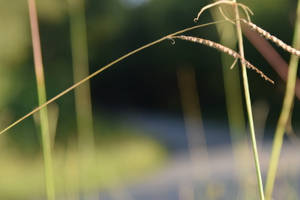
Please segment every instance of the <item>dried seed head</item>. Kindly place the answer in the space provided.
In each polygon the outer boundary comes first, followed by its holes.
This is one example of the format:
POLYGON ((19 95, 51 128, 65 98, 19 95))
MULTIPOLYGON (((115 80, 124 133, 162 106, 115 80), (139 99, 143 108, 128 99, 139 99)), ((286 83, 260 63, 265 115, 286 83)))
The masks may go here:
MULTIPOLYGON (((245 64, 247 68, 254 70, 256 73, 260 74, 261 77, 273 84, 275 82, 268 77, 261 71, 249 62, 241 57, 237 52, 233 50, 218 43, 208 40, 201 38, 189 36, 181 35, 179 36, 174 36, 170 38, 173 39, 179 39, 193 42, 198 43, 214 48, 231 56, 237 60, 238 59, 240 59, 241 62, 245 64)), ((234 62, 232 66, 234 66, 235 62, 234 62)))
POLYGON ((241 19, 242 22, 248 26, 254 31, 255 31, 261 35, 262 36, 276 44, 283 49, 288 52, 294 55, 299 56, 300 56, 300 51, 283 42, 283 41, 272 35, 270 33, 259 27, 253 23, 248 21, 244 19, 241 19))

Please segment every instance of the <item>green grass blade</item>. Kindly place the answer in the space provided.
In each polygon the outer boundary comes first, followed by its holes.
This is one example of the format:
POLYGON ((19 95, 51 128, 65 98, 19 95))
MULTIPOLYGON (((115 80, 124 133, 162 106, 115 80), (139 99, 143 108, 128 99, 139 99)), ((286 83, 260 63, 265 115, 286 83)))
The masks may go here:
MULTIPOLYGON (((238 199, 248 200, 252 199, 254 195, 249 187, 249 183, 252 177, 249 177, 249 173, 251 176, 251 165, 248 164, 251 162, 246 159, 251 155, 250 147, 248 144, 246 135, 245 114, 244 116, 242 90, 240 84, 239 68, 230 69, 229 66, 232 65, 233 59, 229 56, 225 54, 221 54, 222 67, 223 71, 224 85, 226 105, 231 141, 234 155, 235 167, 236 174, 238 178, 239 184, 238 195, 238 199)), ((231 24, 218 24, 216 25, 221 44, 232 49, 236 49, 237 40, 235 36, 236 32, 235 27, 231 24)), ((223 17, 215 10, 211 10, 211 14, 216 21, 223 17)))
POLYGON ((221 21, 217 21, 204 24, 198 25, 183 29, 174 33, 172 33, 152 42, 145 45, 122 56, 106 65, 102 67, 88 76, 84 78, 58 94, 43 104, 34 109, 30 112, 25 115, 12 123, 8 126, 2 130, 0 131, 0 135, 4 133, 24 120, 48 105, 81 85, 87 81, 101 73, 116 64, 137 53, 145 49, 155 45, 161 42, 169 39, 173 36, 186 32, 203 27, 205 27, 211 25, 215 25, 215 24, 227 22, 227 20, 219 20, 221 21))
MULTIPOLYGON (((283 138, 288 120, 291 112, 294 98, 295 94, 295 87, 297 76, 299 57, 295 56, 296 55, 291 55, 289 66, 288 76, 286 89, 282 109, 277 125, 275 133, 270 161, 266 183, 266 199, 271 200, 278 166, 281 148, 282 148, 283 138)), ((298 1, 297 12, 297 18, 295 26, 295 30, 293 42, 293 47, 299 50, 300 46, 300 1, 298 1)))
MULTIPOLYGON (((262 181, 261 174, 259 159, 256 141, 254 126, 252 110, 250 94, 248 82, 247 71, 245 64, 241 61, 242 67, 242 72, 244 91, 246 104, 248 120, 249 124, 251 138, 252 142, 252 146, 255 164, 257 180, 258 184, 259 195, 261 200, 264 200, 264 196, 263 185, 262 181)), ((238 19, 236 22, 236 26, 238 41, 240 54, 243 59, 244 59, 244 53, 243 40, 240 21, 238 19)), ((238 6, 236 5, 234 6, 235 10, 235 14, 236 18, 237 19, 241 18, 239 16, 238 6)), ((236 0, 233 1, 236 2, 236 0)))
MULTIPOLYGON (((83 188, 85 195, 88 195, 88 184, 90 177, 88 176, 89 172, 89 165, 93 165, 95 152, 95 146, 93 125, 92 106, 91 101, 90 86, 90 82, 88 81, 79 87, 74 90, 75 94, 75 101, 76 113, 78 132, 78 142, 80 158, 80 182, 83 188)), ((89 75, 88 51, 86 27, 85 12, 85 0, 79 0, 75 1, 73 0, 69 0, 68 3, 70 19, 71 46, 72 48, 73 72, 74 81, 75 83, 79 81, 83 78, 89 75)))
MULTIPOLYGON (((38 97, 39 105, 43 105, 46 101, 46 93, 43 66, 41 48, 39 33, 38 24, 37 13, 36 9, 35 0, 28 0, 29 12, 31 29, 33 48, 34 59, 36 79, 37 83, 38 97)), ((46 189, 48 200, 54 200, 55 198, 54 178, 53 173, 53 169, 51 152, 50 135, 47 108, 45 107, 40 110, 40 121, 42 140, 42 144, 44 160, 45 173, 46 189)))

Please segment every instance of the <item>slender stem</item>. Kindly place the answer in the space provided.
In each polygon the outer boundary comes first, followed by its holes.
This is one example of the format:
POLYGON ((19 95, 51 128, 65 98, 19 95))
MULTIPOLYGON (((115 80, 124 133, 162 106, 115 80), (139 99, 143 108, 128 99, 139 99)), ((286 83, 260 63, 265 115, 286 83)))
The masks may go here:
MULTIPOLYGON (((35 68, 36 79, 37 83, 38 97, 39 105, 43 105, 46 101, 46 93, 43 66, 41 48, 39 33, 37 14, 35 0, 28 0, 29 12, 31 29, 33 49, 35 68)), ((45 174, 46 188, 47 196, 48 200, 54 200, 55 198, 54 180, 52 162, 50 138, 49 125, 48 117, 47 108, 40 109, 40 114, 42 142, 44 160, 45 170, 45 174)))
MULTIPOLYGON (((241 61, 242 69, 242 73, 244 89, 244 90, 247 112, 249 124, 252 143, 253 152, 255 163, 257 179, 260 198, 262 200, 264 200, 263 184, 262 183, 261 172, 260 168, 259 159, 256 141, 255 134, 252 110, 248 80, 246 68, 245 64, 241 61)), ((240 20, 236 20, 236 26, 238 41, 240 54, 242 58, 243 60, 244 58, 244 53, 243 40, 241 28, 240 20)), ((239 19, 239 14, 238 7, 235 3, 234 7, 235 11, 236 19, 239 19)), ((236 2, 236 0, 232 1, 236 2)))
MULTIPOLYGON (((266 200, 271 200, 278 166, 281 148, 282 148, 283 138, 288 120, 293 106, 293 102, 295 94, 295 88, 297 76, 297 71, 298 67, 299 57, 292 55, 290 60, 288 74, 287 84, 282 109, 277 125, 275 133, 275 137, 273 143, 272 151, 270 160, 268 173, 266 183, 266 200)), ((295 30, 293 42, 293 47, 299 50, 300 46, 300 0, 299 0, 297 8, 297 18, 295 26, 295 30)))
MULTIPOLYGON (((73 75, 75 83, 79 81, 83 78, 89 75, 88 56, 87 35, 86 30, 85 13, 84 0, 69 0, 70 27, 72 52, 73 68, 73 75)), ((91 103, 90 84, 88 80, 82 86, 75 89, 75 98, 76 114, 78 127, 79 141, 82 142, 82 149, 88 149, 93 151, 94 147, 94 142, 92 108, 91 103)))
MULTIPOLYGON (((221 59, 223 67, 223 74, 225 94, 226 105, 229 127, 234 157, 236 175, 237 175, 239 183, 238 198, 245 200, 252 200, 253 196, 252 192, 249 189, 249 181, 252 177, 249 177, 250 171, 250 165, 251 161, 245 160, 251 156, 250 146, 248 144, 246 135, 245 114, 243 108, 243 100, 242 89, 240 84, 239 67, 230 70, 228 67, 232 64, 232 58, 225 54, 221 54, 221 59)), ((237 45, 237 37, 232 37, 237 34, 235 27, 230 24, 220 24, 216 25, 221 44, 232 49, 235 49, 237 45)), ((217 12, 210 11, 212 15, 215 20, 221 19, 223 17, 217 12)))
MULTIPOLYGON (((84 195, 88 195, 89 191, 88 190, 89 176, 89 167, 94 164, 95 146, 93 124, 92 103, 90 89, 90 82, 88 81, 80 86, 74 90, 75 98, 76 117, 77 121, 78 137, 78 143, 80 158, 80 184, 83 188, 84 195)), ((70 23, 71 45, 72 49, 73 71, 74 83, 79 81, 83 78, 89 75, 88 51, 87 38, 87 32, 85 16, 85 0, 69 0, 68 4, 70 19, 70 23)))
POLYGON ((176 32, 163 37, 157 40, 147 44, 122 56, 108 64, 104 66, 88 76, 74 84, 46 102, 43 104, 34 109, 30 112, 14 122, 12 124, 0 131, 0 135, 4 133, 13 127, 32 115, 48 105, 64 95, 76 88, 87 81, 104 71, 112 66, 129 57, 143 50, 161 42, 165 40, 169 39, 173 36, 189 31, 203 27, 211 25, 215 25, 215 24, 227 22, 227 20, 219 20, 221 21, 217 21, 209 23, 193 26, 176 32))

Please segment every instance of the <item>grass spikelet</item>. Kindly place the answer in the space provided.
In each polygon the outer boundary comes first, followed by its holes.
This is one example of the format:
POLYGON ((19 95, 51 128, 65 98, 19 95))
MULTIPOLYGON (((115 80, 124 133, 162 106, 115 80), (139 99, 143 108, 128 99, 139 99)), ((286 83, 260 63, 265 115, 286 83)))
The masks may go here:
POLYGON ((253 31, 255 31, 265 38, 271 41, 286 51, 294 55, 299 56, 300 56, 300 51, 296 49, 285 43, 281 40, 271 34, 258 26, 255 24, 251 22, 244 19, 240 19, 243 23, 250 27, 253 31))
MULTIPOLYGON (((300 55, 300 50, 298 50, 287 44, 275 36, 271 34, 267 31, 263 29, 255 24, 251 22, 250 15, 250 14, 253 15, 253 13, 249 7, 248 7, 243 4, 225 0, 221 0, 223 1, 218 1, 214 3, 208 5, 202 8, 198 14, 197 18, 193 19, 196 23, 199 19, 200 15, 206 10, 210 8, 215 6, 219 6, 222 4, 236 5, 242 8, 247 17, 247 20, 246 20, 242 18, 236 19, 242 21, 243 23, 251 28, 251 30, 255 31, 265 38, 271 41, 286 51, 290 53, 299 57, 300 55)), ((226 20, 234 24, 235 24, 235 22, 225 15, 224 10, 223 12, 222 7, 218 8, 221 14, 225 19, 226 20)))
MULTIPOLYGON (((241 21, 246 25, 250 27, 251 29, 252 30, 256 32, 263 37, 271 41, 280 47, 284 50, 290 53, 299 57, 300 55, 300 51, 287 44, 278 38, 262 28, 251 22, 250 17, 247 16, 248 20, 242 19, 244 18, 236 19, 241 21)), ((220 7, 218 8, 221 14, 224 18, 226 20, 234 24, 235 24, 235 22, 225 15, 225 14, 222 8, 220 7)))
MULTIPOLYGON (((267 76, 260 70, 249 62, 241 57, 240 54, 233 50, 218 43, 208 40, 201 38, 189 36, 181 35, 179 36, 174 36, 170 38, 173 39, 179 39, 194 42, 198 43, 214 48, 231 56, 237 60, 238 59, 240 59, 246 66, 248 68, 253 70, 257 73, 263 78, 267 81, 273 84, 274 84, 274 81, 267 76)), ((236 60, 231 67, 232 68, 236 62, 236 60)))

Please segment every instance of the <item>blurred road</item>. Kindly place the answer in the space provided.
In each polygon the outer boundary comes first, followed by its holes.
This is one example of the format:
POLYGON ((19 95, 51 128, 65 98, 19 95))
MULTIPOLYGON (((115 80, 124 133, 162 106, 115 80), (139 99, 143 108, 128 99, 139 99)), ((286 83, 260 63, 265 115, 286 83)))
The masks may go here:
MULTIPOLYGON (((169 200, 210 199, 220 199, 225 200, 240 199, 244 199, 241 193, 242 187, 240 182, 243 178, 247 185, 247 189, 255 199, 256 187, 256 179, 253 165, 251 163, 252 160, 246 163, 242 163, 242 165, 249 164, 248 169, 237 169, 238 164, 234 161, 234 157, 231 149, 228 145, 209 152, 209 161, 200 159, 201 165, 197 168, 187 153, 177 155, 171 158, 162 168, 151 174, 146 175, 141 179, 132 183, 125 183, 123 187, 115 188, 110 191, 101 193, 100 200, 169 200), (237 174, 242 171, 248 174, 237 174)), ((299 185, 300 165, 299 148, 294 145, 285 145, 282 153, 277 182, 275 190, 274 199, 281 199, 287 196, 285 195, 293 189, 294 197, 299 196, 298 191, 300 191, 299 185), (280 191, 276 189, 280 187, 280 191)), ((266 150, 260 153, 263 175, 266 175, 269 154, 266 150)), ((264 145, 264 149, 270 149, 270 145, 264 145)))

